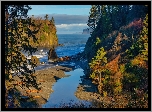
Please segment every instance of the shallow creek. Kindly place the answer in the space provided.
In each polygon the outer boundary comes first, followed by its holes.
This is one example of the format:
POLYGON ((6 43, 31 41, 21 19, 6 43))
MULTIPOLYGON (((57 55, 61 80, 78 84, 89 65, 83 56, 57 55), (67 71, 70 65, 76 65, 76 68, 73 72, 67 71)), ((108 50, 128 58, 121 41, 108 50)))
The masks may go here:
POLYGON ((83 70, 84 69, 79 68, 77 69, 73 70, 75 71, 66 72, 64 73, 68 76, 63 78, 62 78, 57 81, 53 86, 52 88, 54 91, 51 95, 50 93, 50 98, 49 98, 47 103, 42 105, 42 108, 47 108, 56 107, 56 108, 60 106, 60 104, 62 104, 66 103, 67 104, 71 102, 69 101, 73 101, 70 103, 74 104, 72 103, 77 103, 82 102, 86 104, 87 105, 91 104, 90 103, 86 101, 80 100, 75 96, 75 93, 79 84, 80 82, 81 84, 81 78, 79 77, 84 75, 83 70))

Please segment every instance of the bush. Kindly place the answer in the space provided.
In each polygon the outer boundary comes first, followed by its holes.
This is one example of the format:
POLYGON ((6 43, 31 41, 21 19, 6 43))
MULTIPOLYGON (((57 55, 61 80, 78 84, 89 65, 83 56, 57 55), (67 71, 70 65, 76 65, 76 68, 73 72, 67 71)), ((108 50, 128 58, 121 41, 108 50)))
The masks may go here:
POLYGON ((31 57, 31 61, 34 65, 38 66, 40 63, 39 59, 35 56, 33 56, 31 57))

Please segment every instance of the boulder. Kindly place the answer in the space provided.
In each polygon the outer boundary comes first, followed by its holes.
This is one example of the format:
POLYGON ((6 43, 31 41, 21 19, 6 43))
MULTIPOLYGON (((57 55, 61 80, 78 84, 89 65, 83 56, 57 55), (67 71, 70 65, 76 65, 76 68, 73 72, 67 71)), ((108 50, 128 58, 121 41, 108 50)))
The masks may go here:
POLYGON ((58 46, 65 46, 62 44, 58 44, 58 46))

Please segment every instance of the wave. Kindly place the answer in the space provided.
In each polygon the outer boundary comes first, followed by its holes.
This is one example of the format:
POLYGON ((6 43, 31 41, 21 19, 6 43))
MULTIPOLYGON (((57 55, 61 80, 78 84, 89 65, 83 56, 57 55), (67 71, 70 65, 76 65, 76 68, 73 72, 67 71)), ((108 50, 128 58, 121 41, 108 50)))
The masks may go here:
MULTIPOLYGON (((32 55, 35 56, 38 58, 42 58, 47 55, 32 55)), ((31 56, 26 56, 27 59, 31 59, 31 56)))

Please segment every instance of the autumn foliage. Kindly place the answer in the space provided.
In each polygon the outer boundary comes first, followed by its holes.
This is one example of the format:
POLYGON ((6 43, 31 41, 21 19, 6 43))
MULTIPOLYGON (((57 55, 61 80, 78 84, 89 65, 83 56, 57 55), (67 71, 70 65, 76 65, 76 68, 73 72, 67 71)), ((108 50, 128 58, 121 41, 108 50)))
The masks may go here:
MULTIPOLYGON (((148 48, 148 17, 147 6, 142 6, 136 5, 130 6, 124 5, 126 6, 119 5, 115 6, 105 5, 93 5, 90 14, 91 14, 88 21, 91 29, 93 27, 94 31, 91 33, 91 37, 87 41, 84 53, 85 53, 88 60, 89 61, 90 71, 89 73, 93 83, 97 85, 98 91, 103 97, 112 97, 116 100, 115 98, 119 96, 122 97, 126 95, 128 99, 124 99, 125 105, 122 106, 122 108, 127 107, 131 107, 132 108, 136 107, 143 108, 147 108, 148 106, 148 48), (115 18, 122 10, 128 11, 122 16, 117 17, 118 19, 123 20, 118 22, 115 18), (138 12, 137 8, 141 8, 146 12, 140 11, 138 12), (132 104, 136 101, 136 106, 132 104), (100 51, 101 47, 104 50, 100 51), (133 7, 130 9, 129 11, 129 7, 133 7), (107 28, 111 28, 108 31, 107 28), (99 11, 101 8, 101 12, 99 11), (128 19, 124 19, 124 17, 128 19)), ((121 104, 118 103, 118 105, 113 105, 113 107, 121 107, 121 104)))

